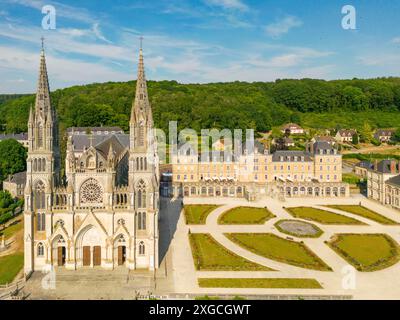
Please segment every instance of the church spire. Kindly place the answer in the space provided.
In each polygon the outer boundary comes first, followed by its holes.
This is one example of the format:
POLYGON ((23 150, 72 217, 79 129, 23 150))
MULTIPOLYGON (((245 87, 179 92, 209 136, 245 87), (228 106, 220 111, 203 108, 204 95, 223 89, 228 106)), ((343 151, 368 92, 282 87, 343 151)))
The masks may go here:
POLYGON ((141 119, 149 123, 147 124, 152 124, 151 106, 148 98, 147 85, 145 74, 143 53, 142 42, 143 38, 141 36, 140 40, 140 44, 139 59, 137 76, 136 91, 135 98, 131 114, 131 123, 138 123, 141 119))
POLYGON ((51 108, 50 93, 48 76, 47 71, 45 54, 44 47, 44 39, 42 36, 42 45, 40 61, 39 75, 38 82, 36 99, 35 106, 35 113, 37 118, 41 118, 44 120, 48 114, 51 108))

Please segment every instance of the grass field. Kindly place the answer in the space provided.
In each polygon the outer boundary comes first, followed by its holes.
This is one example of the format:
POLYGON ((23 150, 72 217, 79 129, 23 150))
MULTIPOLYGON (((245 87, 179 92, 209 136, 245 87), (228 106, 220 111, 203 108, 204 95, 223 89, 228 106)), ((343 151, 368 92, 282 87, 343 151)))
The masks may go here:
POLYGON ((212 211, 218 207, 217 205, 185 205, 184 207, 184 211, 186 222, 186 224, 194 224, 192 225, 201 224, 205 224, 206 222, 207 217, 212 211))
POLYGON ((309 269, 325 271, 329 271, 332 269, 327 265, 305 245, 299 242, 292 241, 281 238, 273 234, 267 233, 228 233, 230 234, 225 234, 230 240, 258 255, 274 260, 296 266, 309 269))
POLYGON ((334 236, 333 240, 328 243, 330 247, 358 270, 361 271, 374 271, 384 269, 398 262, 400 258, 400 250, 398 245, 390 236, 383 234, 339 234, 334 236))
POLYGON ((195 266, 197 270, 220 271, 273 271, 271 269, 250 261, 237 255, 224 247, 215 240, 210 234, 191 233, 189 236, 193 258, 195 266))
POLYGON ((20 217, 17 219, 9 226, 3 230, 0 231, 0 240, 3 235, 5 236, 5 239, 8 239, 13 236, 16 232, 20 231, 23 227, 23 219, 24 218, 20 217))
POLYGON ((220 224, 264 224, 266 221, 275 217, 269 210, 265 208, 245 207, 236 207, 225 212, 219 217, 218 222, 220 224))
POLYGON ((374 221, 385 225, 397 225, 398 223, 367 208, 362 206, 356 205, 327 205, 327 207, 340 210, 354 214, 374 221))
POLYGON ((321 289, 322 287, 318 281, 314 279, 288 278, 199 278, 198 283, 200 287, 211 288, 285 288, 308 289, 321 289))
POLYGON ((24 254, 20 252, 18 253, 9 255, 2 257, 0 257, 0 285, 3 285, 12 282, 22 268, 23 266, 24 258, 24 254))
POLYGON ((364 223, 350 217, 319 209, 310 207, 293 207, 291 208, 285 208, 293 217, 318 222, 322 224, 347 225, 364 225, 364 223))

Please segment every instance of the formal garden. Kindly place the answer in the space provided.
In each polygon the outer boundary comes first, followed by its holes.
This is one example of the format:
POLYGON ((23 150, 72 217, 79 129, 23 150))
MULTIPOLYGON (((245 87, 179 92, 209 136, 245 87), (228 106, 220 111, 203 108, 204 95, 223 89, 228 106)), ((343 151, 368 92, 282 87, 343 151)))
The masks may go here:
POLYGON ((277 229, 282 233, 292 236, 303 238, 316 238, 320 237, 323 233, 323 231, 315 225, 307 222, 296 220, 292 220, 286 219, 288 220, 280 220, 274 224, 277 229))
POLYGON ((12 282, 13 280, 17 275, 23 267, 24 256, 23 252, 19 252, 12 254, 1 257, 0 258, 0 285, 4 285, 12 282))
POLYGON ((398 223, 365 207, 358 205, 329 205, 325 207, 328 207, 334 209, 340 210, 346 212, 363 217, 384 225, 398 225, 398 223))
POLYGON ((207 271, 271 271, 272 269, 250 261, 230 251, 216 241, 210 234, 192 233, 189 236, 195 268, 198 270, 207 271))
POLYGON ((210 213, 218 207, 217 205, 184 205, 184 211, 186 224, 190 225, 193 224, 193 225, 200 224, 205 224, 207 218, 210 213))
POLYGON ((400 252, 399 245, 389 236, 385 234, 337 234, 327 244, 336 252, 359 271, 375 271, 387 268, 397 263, 400 259, 400 252))
POLYGON ((271 233, 229 233, 231 234, 224 234, 232 241, 246 249, 256 254, 267 258, 299 267, 316 270, 327 271, 331 271, 331 268, 327 265, 314 253, 305 245, 301 242, 298 242, 281 238, 271 233))
POLYGON ((22 214, 23 203, 23 199, 13 199, 8 191, 0 191, 0 285, 11 283, 23 267, 23 218, 22 214), (5 245, 3 248, 3 240, 5 245))
POLYGON ((234 224, 263 224, 267 221, 275 217, 275 215, 270 212, 267 208, 245 207, 236 207, 225 212, 219 217, 218 222, 220 224, 229 224, 227 225, 234 224))
POLYGON ((288 208, 285 208, 293 217, 316 222, 323 224, 330 225, 365 225, 364 223, 353 218, 343 215, 320 209, 311 207, 292 207, 288 208))
POLYGON ((321 289, 322 287, 318 281, 314 279, 302 278, 199 278, 198 281, 199 287, 206 288, 271 288, 294 289, 321 289))

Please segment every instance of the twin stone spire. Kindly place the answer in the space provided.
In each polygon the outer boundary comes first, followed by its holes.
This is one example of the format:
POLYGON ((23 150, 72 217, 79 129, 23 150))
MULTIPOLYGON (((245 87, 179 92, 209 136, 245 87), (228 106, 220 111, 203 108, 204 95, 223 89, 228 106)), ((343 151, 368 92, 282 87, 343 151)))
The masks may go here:
MULTIPOLYGON (((55 110, 52 106, 51 102, 49 82, 46 64, 46 60, 44 48, 42 47, 40 58, 40 64, 36 99, 34 109, 30 107, 28 126, 43 127, 49 126, 53 127, 56 126, 56 117, 55 110)), ((131 128, 136 127, 141 123, 148 128, 152 127, 153 125, 152 111, 148 96, 147 85, 145 74, 143 54, 142 48, 140 48, 137 75, 136 92, 131 111, 130 124, 131 128)))

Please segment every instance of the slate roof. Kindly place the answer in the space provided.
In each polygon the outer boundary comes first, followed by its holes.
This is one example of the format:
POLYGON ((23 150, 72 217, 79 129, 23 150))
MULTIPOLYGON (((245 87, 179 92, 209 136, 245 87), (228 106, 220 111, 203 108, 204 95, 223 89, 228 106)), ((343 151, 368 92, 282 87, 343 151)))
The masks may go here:
POLYGON ((110 147, 111 144, 116 158, 117 156, 117 159, 126 148, 117 137, 116 135, 111 135, 110 137, 97 145, 94 147, 105 157, 103 158, 107 158, 110 147))
POLYGON ((356 167, 364 168, 369 169, 370 169, 374 166, 373 165, 371 162, 367 161, 363 161, 359 162, 357 165, 356 163, 356 167))
POLYGON ((396 176, 387 180, 386 183, 392 185, 399 187, 400 187, 400 175, 396 176))
POLYGON ((67 129, 67 133, 70 134, 88 134, 86 133, 91 132, 94 134, 102 133, 107 134, 111 134, 124 133, 122 129, 119 127, 72 127, 67 129))
POLYGON ((323 154, 334 154, 334 150, 335 150, 332 146, 332 145, 325 141, 316 141, 313 146, 314 154, 321 154, 320 151, 321 149, 323 154), (329 153, 328 152, 329 149, 329 153))
POLYGON ((0 134, 0 141, 8 139, 23 140, 28 140, 28 134, 26 133, 14 133, 10 134, 0 134))
POLYGON ((297 162, 302 162, 300 157, 304 157, 304 162, 310 162, 312 161, 310 153, 303 151, 277 151, 273 154, 272 158, 272 162, 281 162, 281 159, 286 162, 295 162, 295 157, 297 157, 297 162))
MULTIPOLYGON (((378 163, 377 167, 376 169, 374 165, 374 168, 375 170, 381 173, 391 173, 391 164, 393 160, 383 160, 378 163)), ((398 164, 396 163, 397 172, 399 172, 398 169, 398 164)))
POLYGON ((16 173, 15 174, 9 175, 6 181, 18 184, 25 184, 26 182, 26 171, 22 172, 16 173))
POLYGON ((90 147, 90 140, 92 139, 93 143, 92 145, 107 156, 110 142, 113 144, 113 148, 116 153, 124 149, 129 147, 129 134, 121 134, 99 135, 93 135, 93 136, 85 134, 86 135, 73 135, 72 139, 72 143, 74 147, 74 151, 83 152, 84 149, 90 147))
POLYGON ((392 136, 396 131, 397 130, 391 129, 378 129, 375 134, 375 136, 392 136))

